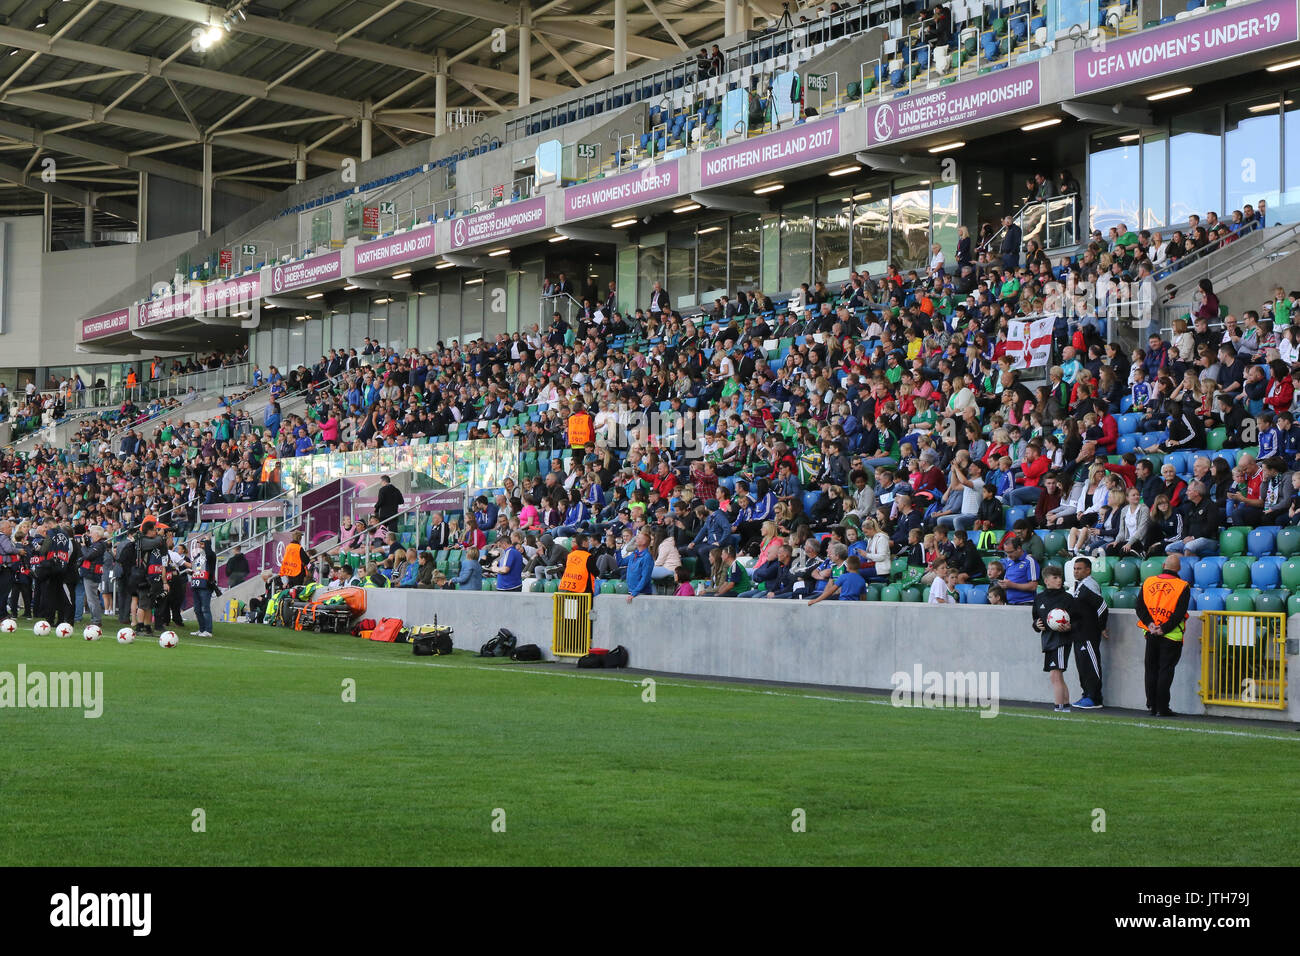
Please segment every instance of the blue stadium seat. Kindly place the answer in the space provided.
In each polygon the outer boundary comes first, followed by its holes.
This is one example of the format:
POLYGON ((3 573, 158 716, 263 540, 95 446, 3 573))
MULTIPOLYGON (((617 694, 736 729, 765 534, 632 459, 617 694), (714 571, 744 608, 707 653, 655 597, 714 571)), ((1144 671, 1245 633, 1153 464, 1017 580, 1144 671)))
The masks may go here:
POLYGON ((1277 530, 1271 527, 1260 527, 1251 531, 1247 538, 1247 554, 1253 556, 1260 557, 1273 554, 1275 550, 1277 530))
POLYGON ((1276 556, 1258 558, 1250 567, 1251 586, 1263 590, 1278 588, 1280 580, 1280 565, 1283 559, 1276 556))
POLYGON ((1139 446, 1140 436, 1133 434, 1120 435, 1117 441, 1116 453, 1122 455, 1131 452, 1135 452, 1139 446))
POLYGON ((1126 413, 1116 417, 1119 435, 1126 435, 1136 433, 1143 416, 1141 413, 1126 413))
MULTIPOLYGON (((1203 589, 1218 587, 1221 582, 1221 561, 1201 560, 1194 565, 1194 583, 1196 587, 1203 589)), ((1187 565, 1191 562, 1182 562, 1187 565)))

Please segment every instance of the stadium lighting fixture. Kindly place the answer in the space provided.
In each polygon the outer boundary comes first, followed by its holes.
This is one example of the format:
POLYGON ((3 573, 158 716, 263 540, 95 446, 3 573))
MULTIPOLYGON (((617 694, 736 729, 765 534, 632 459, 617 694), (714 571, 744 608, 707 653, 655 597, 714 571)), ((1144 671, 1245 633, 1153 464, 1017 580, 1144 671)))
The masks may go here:
POLYGON ((673 211, 676 214, 681 214, 691 212, 702 208, 701 204, 697 203, 688 203, 674 208, 673 211))
POLYGON ((502 248, 488 253, 489 257, 498 257, 502 256, 509 255, 511 251, 509 248, 502 248))
POLYGON ((1132 142, 1138 140, 1141 134, 1133 133, 1119 136, 1118 139, 1119 142, 1132 142))
POLYGON ((37 19, 34 24, 34 29, 42 29, 49 25, 48 11, 43 9, 40 12, 37 19))
POLYGON ((435 270, 442 270, 454 267, 455 263, 447 261, 443 261, 436 265, 435 270))
POLYGON ((547 241, 550 243, 557 243, 567 241, 569 237, 562 235, 557 235, 552 237, 547 241))
POLYGON ((956 141, 943 144, 928 148, 928 152, 933 154, 958 149, 966 145, 964 141, 956 141))
POLYGON ((862 167, 856 164, 851 164, 833 169, 828 172, 828 176, 835 177, 851 174, 860 171, 862 167))
POLYGON ((409 278, 411 277, 412 273, 408 271, 391 275, 391 279, 398 280, 409 278))
POLYGON ((1023 131, 1029 132, 1057 125, 1061 123, 1062 119, 1058 117, 1024 125, 1019 128, 1023 131))
POLYGON ((612 225, 613 228, 624 228, 633 225, 638 221, 635 217, 618 220, 613 222, 612 225))
POLYGON ((763 195, 783 190, 785 187, 783 183, 774 183, 755 188, 752 193, 755 195, 763 195))
POLYGON ((1279 72, 1295 68, 1300 66, 1300 59, 1296 59, 1268 66, 1266 69, 1267 72, 1279 72))
POLYGON ((311 294, 304 297, 308 300, 313 300, 325 297, 323 292, 316 292, 318 293, 311 294))
MULTIPOLYGON (((1263 103, 1248 107, 1248 111, 1252 113, 1259 113, 1273 111, 1277 111, 1277 103, 1275 102, 1263 103)), ((1290 99, 1283 100, 1283 106, 1288 106, 1293 105, 1294 101, 1290 99)))
POLYGON ((855 201, 859 201, 866 200, 871 198, 872 194, 871 192, 864 192, 857 194, 853 195, 852 198, 855 201))
POLYGON ((719 231, 723 228, 719 225, 713 225, 705 228, 697 230, 697 235, 705 235, 719 231))
POLYGON ((478 277, 474 278, 465 280, 464 285, 480 284, 484 281, 482 277, 478 277))
POLYGON ((1192 87, 1188 86, 1184 86, 1171 89, 1148 95, 1146 99, 1153 102, 1171 98, 1186 94, 1192 92, 1192 87))
POLYGON ((386 297, 382 297, 377 299, 373 300, 373 304, 388 304, 394 301, 390 298, 386 297))

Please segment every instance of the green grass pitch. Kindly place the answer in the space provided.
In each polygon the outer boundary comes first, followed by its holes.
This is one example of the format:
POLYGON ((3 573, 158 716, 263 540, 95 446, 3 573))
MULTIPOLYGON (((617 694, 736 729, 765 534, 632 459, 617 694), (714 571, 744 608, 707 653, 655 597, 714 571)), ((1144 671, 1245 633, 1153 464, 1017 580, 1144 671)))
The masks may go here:
POLYGON ((220 625, 211 640, 182 635, 180 647, 165 650, 144 636, 133 645, 33 636, 28 627, 0 638, 0 671, 103 671, 104 715, 87 720, 79 710, 0 709, 0 865, 899 864, 1071 865, 1288 864, 1297 859, 1297 830, 1282 823, 1295 789, 1300 736, 1288 727, 1152 721, 1129 716, 1007 708, 993 720, 971 711, 895 708, 877 695, 660 678, 648 703, 638 674, 480 660, 462 651, 449 658, 413 658, 408 647, 252 626, 220 625), (195 833, 193 812, 201 807, 207 829, 195 833), (355 681, 355 703, 342 700, 347 680, 355 681), (1097 808, 1105 812, 1105 832, 1094 832, 1097 808), (796 810, 804 810, 805 832, 796 832, 796 810))

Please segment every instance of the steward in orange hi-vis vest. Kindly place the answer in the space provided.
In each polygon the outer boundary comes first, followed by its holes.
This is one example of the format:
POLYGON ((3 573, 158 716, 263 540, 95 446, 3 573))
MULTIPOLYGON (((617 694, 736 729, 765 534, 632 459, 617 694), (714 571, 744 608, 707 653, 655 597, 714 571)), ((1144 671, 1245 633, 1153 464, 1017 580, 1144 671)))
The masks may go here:
POLYGON ((1162 573, 1144 580, 1136 606, 1139 626, 1146 631, 1145 670, 1145 685, 1148 710, 1152 716, 1176 716, 1169 706, 1175 670, 1184 648, 1184 630, 1191 594, 1190 585, 1179 576, 1181 565, 1178 555, 1169 555, 1163 560, 1162 573))

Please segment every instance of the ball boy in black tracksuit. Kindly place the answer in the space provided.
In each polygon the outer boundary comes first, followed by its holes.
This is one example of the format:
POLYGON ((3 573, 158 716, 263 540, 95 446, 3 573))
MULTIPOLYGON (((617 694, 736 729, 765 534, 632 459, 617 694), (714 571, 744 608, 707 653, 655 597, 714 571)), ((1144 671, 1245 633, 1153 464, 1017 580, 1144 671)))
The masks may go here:
POLYGON ((1044 657, 1044 671, 1048 673, 1055 703, 1054 710, 1060 712, 1070 712, 1068 688, 1065 683, 1064 672, 1068 666, 1069 653, 1073 638, 1072 627, 1062 631, 1052 630, 1046 622, 1050 612, 1057 609, 1064 610, 1069 616, 1072 626, 1079 612, 1075 599, 1063 588, 1063 573, 1059 567, 1052 565, 1045 568, 1043 572, 1044 590, 1037 592, 1032 604, 1032 621, 1034 630, 1040 632, 1042 649, 1044 657))

